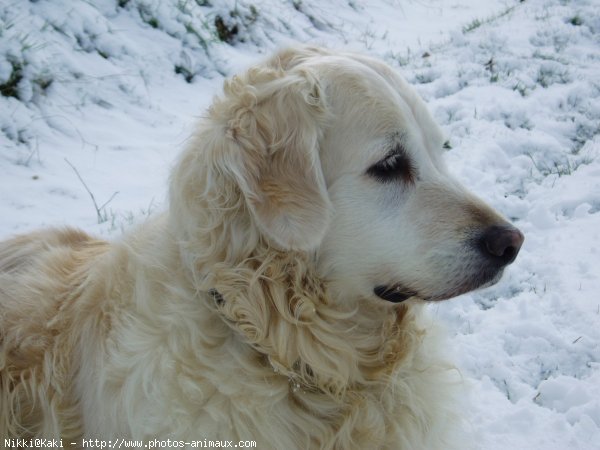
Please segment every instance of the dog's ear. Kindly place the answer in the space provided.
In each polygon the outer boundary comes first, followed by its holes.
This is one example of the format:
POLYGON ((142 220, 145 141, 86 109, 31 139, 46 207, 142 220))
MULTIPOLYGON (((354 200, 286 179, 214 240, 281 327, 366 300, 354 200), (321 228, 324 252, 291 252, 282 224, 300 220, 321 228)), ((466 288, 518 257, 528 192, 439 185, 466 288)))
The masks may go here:
POLYGON ((231 174, 243 194, 250 213, 264 236, 284 249, 311 250, 319 245, 330 222, 331 208, 319 158, 319 140, 326 122, 327 110, 318 81, 309 71, 296 68, 289 70, 265 66, 249 70, 246 74, 225 82, 225 97, 214 102, 210 116, 219 123, 226 144, 221 147, 222 157, 220 170, 231 174))

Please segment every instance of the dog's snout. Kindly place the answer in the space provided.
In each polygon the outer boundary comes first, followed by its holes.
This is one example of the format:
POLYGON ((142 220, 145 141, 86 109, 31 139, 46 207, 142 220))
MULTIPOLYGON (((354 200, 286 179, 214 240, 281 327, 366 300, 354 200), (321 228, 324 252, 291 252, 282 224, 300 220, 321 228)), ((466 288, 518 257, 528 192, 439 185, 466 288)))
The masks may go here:
POLYGON ((521 231, 509 225, 504 226, 492 226, 485 230, 481 238, 480 245, 481 249, 486 255, 502 265, 508 265, 514 261, 524 241, 524 237, 521 231))

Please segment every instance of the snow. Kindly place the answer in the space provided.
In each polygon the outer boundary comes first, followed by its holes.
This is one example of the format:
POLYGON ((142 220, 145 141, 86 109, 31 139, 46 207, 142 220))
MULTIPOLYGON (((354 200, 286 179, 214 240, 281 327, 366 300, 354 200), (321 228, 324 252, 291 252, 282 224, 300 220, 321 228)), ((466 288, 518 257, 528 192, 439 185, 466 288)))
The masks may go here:
POLYGON ((527 236, 520 255, 497 286, 429 307, 447 325, 462 374, 472 387, 472 410, 467 412, 481 449, 600 449, 600 55, 600 10, 595 0, 527 0, 523 1, 461 0, 297 0, 286 2, 275 0, 96 0, 0 1, 0 238, 44 226, 69 224, 106 237, 115 236, 164 206, 169 169, 196 121, 219 90, 223 79, 279 47, 294 42, 308 42, 370 53, 384 59, 414 84, 447 134, 452 148, 445 155, 453 173, 476 193, 512 220, 527 236), (87 189, 93 193, 99 210, 95 208, 87 189))

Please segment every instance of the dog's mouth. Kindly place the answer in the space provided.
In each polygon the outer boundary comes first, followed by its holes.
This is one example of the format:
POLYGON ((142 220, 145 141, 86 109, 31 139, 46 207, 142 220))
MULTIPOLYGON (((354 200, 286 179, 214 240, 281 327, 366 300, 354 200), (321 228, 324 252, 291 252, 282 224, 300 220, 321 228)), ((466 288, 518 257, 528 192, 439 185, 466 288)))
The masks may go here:
POLYGON ((394 285, 380 285, 375 287, 374 290, 375 295, 384 300, 394 303, 400 303, 412 297, 418 297, 417 293, 411 290, 410 290, 399 284, 394 285))
MULTIPOLYGON (((459 262, 457 267, 451 270, 446 269, 449 275, 447 282, 439 281, 434 285, 423 288, 424 283, 412 283, 412 285, 418 284, 422 287, 417 290, 412 288, 410 283, 405 283, 396 281, 390 284, 379 284, 374 287, 373 292, 379 298, 392 303, 400 303, 412 298, 416 298, 427 301, 439 301, 449 299, 468 292, 495 284, 501 277, 505 267, 513 262, 519 251, 524 239, 523 234, 515 228, 509 225, 498 225, 488 227, 482 232, 473 233, 466 243, 466 247, 476 251, 473 255, 459 262), (449 276, 458 272, 460 276, 449 276)), ((452 259, 448 259, 440 263, 442 268, 451 267, 456 264, 452 259)))
POLYGON ((444 289, 437 292, 424 293, 415 291, 402 284, 378 285, 373 290, 374 294, 381 299, 393 303, 400 303, 412 298, 428 301, 443 301, 480 288, 484 288, 494 284, 502 277, 503 269, 497 270, 484 270, 475 277, 453 286, 448 286, 444 289))

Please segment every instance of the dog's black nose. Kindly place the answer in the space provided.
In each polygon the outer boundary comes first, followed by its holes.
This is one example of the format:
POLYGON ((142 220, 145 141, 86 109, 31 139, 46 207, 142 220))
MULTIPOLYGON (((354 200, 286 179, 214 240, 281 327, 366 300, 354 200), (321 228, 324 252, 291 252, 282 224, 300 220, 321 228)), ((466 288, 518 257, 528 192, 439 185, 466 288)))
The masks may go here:
POLYGON ((509 225, 502 226, 492 226, 485 230, 481 238, 480 243, 481 251, 487 256, 492 258, 498 263, 504 266, 512 263, 515 259, 524 241, 524 237, 521 231, 509 225))

